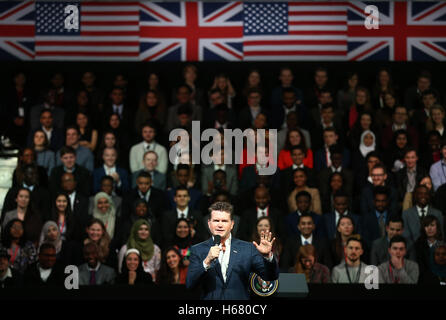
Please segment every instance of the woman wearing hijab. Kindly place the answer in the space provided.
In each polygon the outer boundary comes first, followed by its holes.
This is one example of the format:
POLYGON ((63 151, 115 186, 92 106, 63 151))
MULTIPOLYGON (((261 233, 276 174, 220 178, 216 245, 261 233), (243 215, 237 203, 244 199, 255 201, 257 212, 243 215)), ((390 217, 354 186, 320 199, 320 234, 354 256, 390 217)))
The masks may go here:
POLYGON ((180 253, 182 259, 185 266, 189 266, 190 247, 194 244, 201 242, 196 236, 192 237, 192 232, 191 227, 187 219, 181 218, 177 220, 175 228, 175 234, 174 238, 173 245, 180 253))
POLYGON ((57 262, 65 262, 64 257, 64 242, 61 235, 60 230, 57 224, 53 221, 48 221, 43 225, 40 237, 39 244, 39 248, 44 243, 49 243, 53 244, 56 250, 56 258, 57 262))
POLYGON ((353 159, 352 163, 353 167, 353 172, 362 172, 367 171, 366 157, 368 153, 376 150, 376 135, 370 130, 366 130, 361 134, 359 147, 353 152, 353 159))
POLYGON ((118 259, 119 273, 123 273, 121 267, 124 259, 125 253, 128 249, 136 249, 140 252, 144 271, 151 274, 153 280, 156 281, 156 274, 160 267, 161 257, 161 250, 153 241, 150 234, 151 232, 151 223, 144 219, 138 219, 133 225, 127 243, 123 245, 118 255, 118 259))
POLYGON ((125 259, 124 259, 121 267, 122 273, 117 277, 116 282, 117 285, 126 286, 137 286, 142 285, 142 286, 154 284, 152 278, 150 274, 145 272, 142 266, 142 261, 140 252, 136 249, 128 249, 125 253, 125 259))
POLYGON ((115 231, 116 216, 116 212, 113 200, 107 193, 103 192, 98 192, 94 198, 94 202, 93 217, 103 222, 103 223, 106 228, 107 232, 111 239, 113 238, 115 231))

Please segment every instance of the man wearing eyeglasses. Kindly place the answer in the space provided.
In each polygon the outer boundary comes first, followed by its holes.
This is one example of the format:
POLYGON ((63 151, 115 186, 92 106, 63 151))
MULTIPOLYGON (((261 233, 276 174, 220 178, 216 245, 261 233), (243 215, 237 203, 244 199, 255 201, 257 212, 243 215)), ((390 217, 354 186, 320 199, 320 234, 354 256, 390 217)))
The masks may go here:
POLYGON ((371 171, 371 175, 372 183, 368 182, 366 184, 363 188, 361 192, 360 201, 360 214, 364 217, 369 213, 374 211, 374 197, 373 188, 380 186, 388 188, 388 195, 389 209, 393 212, 397 212, 399 204, 398 203, 398 195, 397 191, 395 187, 389 183, 388 178, 387 171, 385 166, 381 164, 376 164, 371 171))

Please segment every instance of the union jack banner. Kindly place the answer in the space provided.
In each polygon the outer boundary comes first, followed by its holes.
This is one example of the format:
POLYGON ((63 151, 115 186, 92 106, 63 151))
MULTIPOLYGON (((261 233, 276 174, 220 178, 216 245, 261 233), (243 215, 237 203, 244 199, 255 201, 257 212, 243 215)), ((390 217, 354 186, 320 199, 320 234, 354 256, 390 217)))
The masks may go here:
POLYGON ((140 60, 145 61, 186 61, 218 60, 239 61, 243 60, 243 4, 239 2, 213 3, 197 2, 162 3, 143 2, 139 4, 141 8, 140 25, 140 60))
POLYGON ((293 61, 306 60, 329 61, 361 61, 365 60, 400 61, 446 61, 446 3, 441 1, 325 1, 265 2, 152 2, 78 1, 27 1, 0 1, 0 60, 25 60, 140 61, 293 61), (379 28, 369 30, 363 25, 368 16, 364 9, 369 5, 375 5, 379 11, 379 28), (74 29, 66 27, 67 6, 77 8, 79 27, 74 29))
POLYGON ((374 2, 350 1, 348 7, 348 60, 354 61, 371 60, 420 61, 446 61, 446 3, 438 1, 422 2, 412 1, 404 2, 374 2), (363 9, 368 5, 375 5, 379 10, 379 29, 366 29, 364 25, 365 14, 363 9))
POLYGON ((35 20, 35 5, 34 1, 27 1, 23 2, 0 2, 0 60, 30 60, 34 59, 34 40, 35 28, 34 24, 35 20))

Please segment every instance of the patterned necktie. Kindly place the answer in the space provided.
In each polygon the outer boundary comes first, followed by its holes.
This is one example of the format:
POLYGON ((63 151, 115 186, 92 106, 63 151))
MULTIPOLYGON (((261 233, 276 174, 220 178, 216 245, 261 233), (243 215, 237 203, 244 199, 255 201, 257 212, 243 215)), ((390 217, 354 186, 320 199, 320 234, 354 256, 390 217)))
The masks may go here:
POLYGON ((95 276, 96 271, 95 270, 91 270, 93 271, 90 271, 90 280, 89 284, 92 285, 96 285, 96 281, 95 276))
POLYGON ((383 237, 385 234, 385 222, 384 215, 385 214, 381 213, 379 219, 379 225, 381 237, 383 237))
POLYGON ((422 219, 427 215, 425 214, 425 210, 423 207, 421 210, 421 215, 420 219, 422 219))

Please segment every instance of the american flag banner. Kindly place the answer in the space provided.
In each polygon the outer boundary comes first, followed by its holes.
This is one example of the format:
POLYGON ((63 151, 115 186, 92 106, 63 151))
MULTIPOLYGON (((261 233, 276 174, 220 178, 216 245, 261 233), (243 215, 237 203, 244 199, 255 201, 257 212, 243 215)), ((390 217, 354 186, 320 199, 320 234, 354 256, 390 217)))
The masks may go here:
POLYGON ((262 3, 244 3, 244 41, 243 46, 244 60, 345 60, 347 53, 347 7, 345 2, 278 2, 262 3))
POLYGON ((141 47, 140 60, 145 61, 199 61, 208 60, 213 61, 217 60, 238 61, 243 60, 243 37, 243 11, 243 4, 239 2, 211 3, 203 2, 159 3, 143 2, 139 4, 141 8, 140 27, 140 37, 141 47))
POLYGON ((35 3, 32 1, 27 1, 23 2, 0 2, 0 60, 30 60, 34 59, 34 23, 35 3))
POLYGON ((441 1, 418 2, 414 1, 390 2, 384 1, 374 2, 350 1, 348 8, 348 59, 352 61, 373 60, 418 61, 446 61, 446 3, 441 1), (375 5, 379 10, 379 29, 373 29, 369 30, 364 27, 364 20, 366 16, 363 9, 368 5, 375 5))
POLYGON ((83 60, 92 61, 96 60, 105 61, 139 61, 139 7, 137 2, 43 2, 36 2, 36 19, 35 52, 36 60, 83 60), (64 11, 67 6, 73 6, 77 7, 79 25, 77 29, 67 28, 65 21, 71 14, 64 11))

